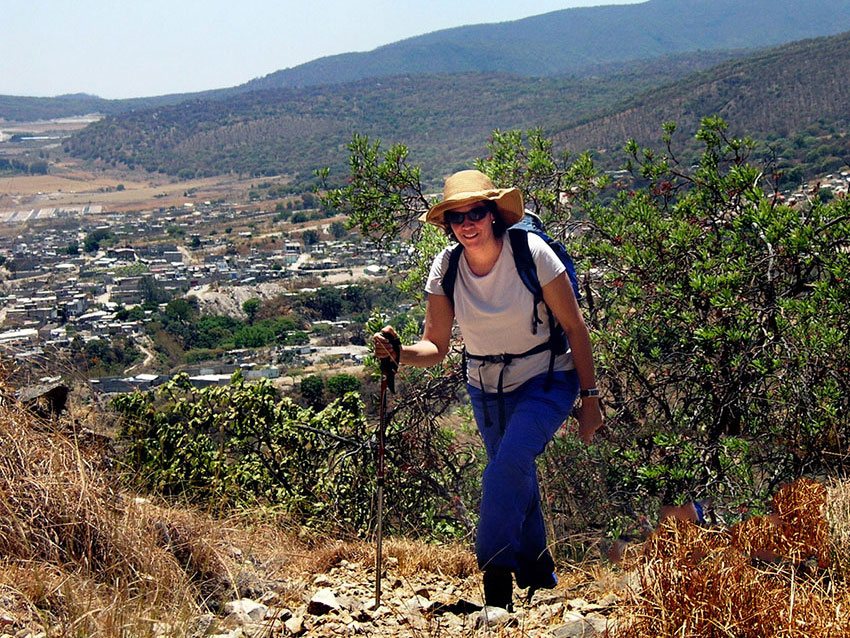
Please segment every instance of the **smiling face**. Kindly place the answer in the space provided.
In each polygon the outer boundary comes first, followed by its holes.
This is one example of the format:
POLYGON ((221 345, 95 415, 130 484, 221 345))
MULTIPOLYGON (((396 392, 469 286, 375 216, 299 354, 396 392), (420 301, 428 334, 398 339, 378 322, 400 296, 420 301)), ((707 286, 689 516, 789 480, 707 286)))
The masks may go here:
POLYGON ((473 202, 466 205, 458 207, 446 212, 446 220, 450 225, 455 236, 465 249, 487 246, 491 242, 495 242, 496 238, 493 232, 493 214, 484 207, 481 202, 473 202), (471 213, 463 215, 460 221, 452 220, 452 213, 471 213), (484 216, 478 215, 479 210, 484 216))

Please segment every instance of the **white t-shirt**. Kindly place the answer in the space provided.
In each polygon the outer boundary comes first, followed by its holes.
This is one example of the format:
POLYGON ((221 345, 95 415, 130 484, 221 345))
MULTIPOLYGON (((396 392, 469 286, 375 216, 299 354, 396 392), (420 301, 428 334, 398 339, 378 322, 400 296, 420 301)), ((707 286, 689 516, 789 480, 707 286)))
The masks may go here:
MULTIPOLYGON (((532 333, 533 311, 533 295, 522 282, 516 269, 509 237, 505 233, 500 254, 491 271, 482 277, 472 272, 463 256, 459 261, 454 293, 454 311, 468 353, 475 355, 521 354, 549 340, 549 328, 545 303, 538 304, 538 315, 543 323, 537 325, 537 334, 532 333)), ((504 368, 503 391, 510 391, 534 376, 548 372, 551 352, 547 349, 536 354, 515 359, 504 368)), ((529 232, 528 239, 530 252, 535 263, 540 284, 544 286, 566 270, 564 265, 541 237, 529 232)), ((496 392, 503 364, 484 362, 469 358, 467 366, 467 376, 470 384, 487 392, 496 392)), ((428 294, 445 295, 442 285, 442 277, 448 266, 452 245, 435 256, 425 288, 428 294)), ((554 370, 574 369, 571 352, 556 356, 554 370)))

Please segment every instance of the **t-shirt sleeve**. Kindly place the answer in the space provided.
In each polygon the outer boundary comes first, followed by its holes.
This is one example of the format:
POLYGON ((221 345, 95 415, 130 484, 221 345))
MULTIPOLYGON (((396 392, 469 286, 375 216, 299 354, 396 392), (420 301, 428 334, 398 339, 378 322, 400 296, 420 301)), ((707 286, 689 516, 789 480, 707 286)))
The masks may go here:
POLYGON ((542 288, 567 269, 555 253, 546 243, 542 238, 533 233, 528 233, 528 240, 529 248, 536 266, 538 279, 542 288))
POLYGON ((448 266, 449 256, 451 248, 446 248, 437 255, 432 262, 430 270, 425 287, 425 292, 429 294, 446 295, 442 285, 442 280, 444 273, 448 266))

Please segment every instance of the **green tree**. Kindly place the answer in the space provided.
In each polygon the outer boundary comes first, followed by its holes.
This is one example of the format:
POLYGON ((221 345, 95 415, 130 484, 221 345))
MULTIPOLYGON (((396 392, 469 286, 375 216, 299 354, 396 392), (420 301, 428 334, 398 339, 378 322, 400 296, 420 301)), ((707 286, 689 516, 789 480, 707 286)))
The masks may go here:
POLYGON ((174 319, 185 322, 189 322, 193 321, 197 314, 197 300, 193 297, 188 298, 176 298, 168 302, 165 309, 165 313, 168 318, 174 319))
POLYGON ((273 343, 275 339, 274 331, 267 325, 260 323, 260 324, 244 326, 235 332, 233 336, 236 347, 241 348, 261 348, 273 343))
POLYGON ((320 409, 325 406, 324 397, 324 382, 321 377, 311 375, 302 379, 300 386, 301 396, 308 406, 314 409, 320 409))
POLYGON ((329 232, 334 238, 338 240, 345 236, 348 232, 346 224, 338 220, 331 223, 329 227, 329 232))
POLYGON ((170 296, 161 284, 151 275, 144 275, 140 280, 139 287, 143 298, 146 304, 152 304, 154 305, 167 302, 170 296))
POLYGON ((249 324, 253 324, 262 302, 257 298, 251 298, 242 303, 242 311, 246 314, 249 324))
MULTIPOLYGON (((119 395, 110 403, 120 417, 120 434, 128 476, 144 490, 197 503, 217 510, 271 504, 299 523, 333 533, 369 535, 374 525, 374 428, 367 420, 362 402, 354 394, 335 401, 320 411, 298 406, 290 398, 281 397, 267 380, 249 384, 237 373, 229 385, 194 389, 184 373, 150 392, 119 395)), ((405 506, 385 511, 384 528, 399 533, 434 530, 433 535, 444 538, 451 531, 445 524, 443 495, 419 471, 428 465, 419 455, 419 437, 390 426, 387 430, 387 482, 392 484, 394 497, 405 506)), ((456 448, 453 457, 463 453, 456 448)))
POLYGON ((97 229, 96 230, 89 232, 84 239, 84 248, 85 252, 92 253, 98 251, 102 242, 111 238, 112 236, 108 229, 97 229))
POLYGON ((340 373, 329 378, 326 384, 326 388, 331 397, 336 398, 340 398, 349 392, 360 392, 361 383, 358 378, 350 374, 344 373, 340 373))
POLYGON ((305 246, 309 246, 317 244, 319 240, 319 235, 318 231, 312 229, 308 229, 303 232, 301 236, 303 242, 305 246))
MULTIPOLYGON (((850 219, 850 201, 844 198, 793 208, 782 205, 763 176, 771 174, 752 163, 752 141, 727 136, 723 120, 706 118, 696 138, 704 149, 694 168, 679 165, 672 144, 673 125, 665 125, 662 151, 626 145, 626 167, 635 177, 614 192, 588 155, 558 155, 539 131, 494 133, 487 159, 476 163, 500 186, 518 186, 527 204, 541 214, 554 237, 566 240, 580 265, 600 382, 610 431, 586 451, 573 437, 557 438, 543 460, 543 485, 553 497, 552 508, 560 512, 556 536, 585 528, 610 529, 637 513, 656 514, 653 504, 712 497, 722 518, 734 523, 741 506, 762 509, 779 484, 803 475, 846 472, 850 453, 850 423, 841 417, 850 410, 850 219), (568 485, 561 468, 572 467, 568 485)), ((377 144, 357 135, 351 145, 350 185, 328 192, 326 200, 349 217, 362 235, 382 245, 402 234, 427 207, 417 168, 406 166, 407 149, 397 146, 382 154, 377 144)), ((412 236, 414 262, 403 267, 420 290, 428 261, 443 244, 427 229, 412 236)), ((422 379, 420 393, 434 377, 412 371, 407 383, 422 379)))

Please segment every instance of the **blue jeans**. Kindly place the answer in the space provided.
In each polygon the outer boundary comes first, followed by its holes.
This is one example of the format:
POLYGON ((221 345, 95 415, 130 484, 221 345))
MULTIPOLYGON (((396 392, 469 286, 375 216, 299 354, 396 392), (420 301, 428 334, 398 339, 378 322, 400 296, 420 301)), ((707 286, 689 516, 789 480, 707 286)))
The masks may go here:
POLYGON ((515 390, 503 393, 504 409, 504 432, 499 422, 497 393, 485 393, 471 386, 467 387, 476 421, 487 452, 489 462, 483 474, 481 507, 476 544, 479 568, 500 567, 515 572, 518 586, 522 588, 544 582, 554 572, 554 563, 547 549, 535 462, 571 411, 579 388, 577 373, 573 370, 554 372, 548 392, 545 388, 547 374, 534 377, 515 390))

